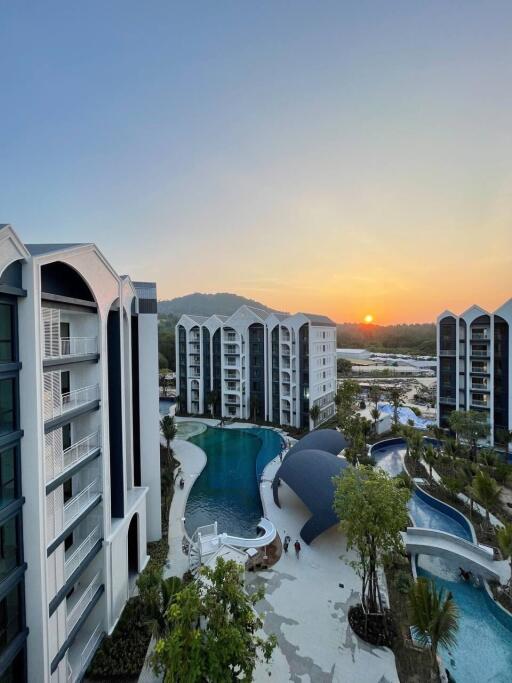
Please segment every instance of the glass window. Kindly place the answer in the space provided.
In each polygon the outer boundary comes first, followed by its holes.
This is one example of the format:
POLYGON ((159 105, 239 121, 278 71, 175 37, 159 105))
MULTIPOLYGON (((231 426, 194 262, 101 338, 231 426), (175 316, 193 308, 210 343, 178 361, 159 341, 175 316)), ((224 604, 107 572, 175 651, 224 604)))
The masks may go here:
POLYGON ((15 360, 14 355, 13 332, 13 306, 9 304, 0 303, 0 362, 9 362, 15 360))
POLYGON ((0 526, 0 581, 4 579, 11 571, 17 567, 19 562, 18 523, 18 517, 14 516, 7 520, 4 524, 0 526))
POLYGON ((62 371, 61 374, 61 396, 70 392, 70 372, 68 371, 62 371))
POLYGON ((22 624, 21 603, 20 594, 22 585, 18 584, 15 588, 0 601, 0 655, 4 650, 20 632, 22 624))
POLYGON ((2 507, 15 499, 18 495, 16 477, 16 448, 13 447, 3 451, 0 454, 0 507, 2 507))
POLYGON ((14 379, 5 379, 0 381, 0 435, 7 434, 14 431, 16 427, 15 418, 15 412, 14 407, 15 403, 14 386, 14 379))
POLYGON ((1 679, 1 683, 18 683, 25 680, 25 648, 23 648, 16 656, 12 662, 3 673, 1 679))
POLYGON ((63 450, 64 450, 68 449, 71 445, 71 424, 69 423, 62 426, 62 440, 63 450))

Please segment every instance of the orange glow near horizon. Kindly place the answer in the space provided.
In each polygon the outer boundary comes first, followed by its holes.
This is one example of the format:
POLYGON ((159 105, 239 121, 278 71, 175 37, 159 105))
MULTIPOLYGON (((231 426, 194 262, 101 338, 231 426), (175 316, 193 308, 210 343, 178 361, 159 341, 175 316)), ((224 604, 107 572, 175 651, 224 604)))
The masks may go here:
POLYGON ((366 314, 364 318, 364 323, 368 324, 373 323, 374 319, 373 315, 371 314, 366 314))

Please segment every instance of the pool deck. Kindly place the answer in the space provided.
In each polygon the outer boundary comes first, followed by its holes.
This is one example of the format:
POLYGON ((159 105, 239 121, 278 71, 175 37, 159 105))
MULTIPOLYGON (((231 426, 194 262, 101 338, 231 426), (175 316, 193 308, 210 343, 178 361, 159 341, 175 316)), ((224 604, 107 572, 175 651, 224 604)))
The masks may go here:
POLYGON ((278 457, 268 465, 264 472, 260 489, 265 514, 277 527, 282 539, 287 534, 291 536, 292 545, 298 537, 302 547, 300 558, 296 558, 292 546, 270 570, 247 575, 247 587, 264 585, 266 597, 256 608, 264 617, 264 631, 277 635, 278 645, 269 664, 259 664, 253 680, 258 683, 271 679, 281 681, 324 683, 330 682, 377 683, 398 683, 394 654, 389 649, 374 647, 360 640, 352 631, 348 623, 348 609, 359 601, 360 581, 349 563, 354 557, 353 552, 347 553, 344 537, 333 527, 308 546, 299 538, 299 531, 311 514, 289 487, 283 483, 280 488, 281 509, 274 504, 270 482, 280 464, 278 457))

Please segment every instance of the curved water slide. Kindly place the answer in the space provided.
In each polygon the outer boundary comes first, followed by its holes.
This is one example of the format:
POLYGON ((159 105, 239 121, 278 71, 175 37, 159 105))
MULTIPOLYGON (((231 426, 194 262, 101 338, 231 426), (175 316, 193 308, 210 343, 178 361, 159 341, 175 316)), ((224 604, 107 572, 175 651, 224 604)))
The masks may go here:
POLYGON ((248 538, 233 536, 224 533, 219 535, 220 543, 242 548, 260 548, 271 544, 276 537, 277 533, 276 527, 271 521, 266 518, 262 517, 257 525, 263 532, 263 534, 252 538, 248 538))
POLYGON ((435 555, 460 562, 465 570, 470 570, 476 575, 495 580, 499 580, 502 584, 506 583, 510 575, 508 560, 494 560, 492 550, 475 544, 448 532, 428 528, 408 527, 406 533, 403 534, 406 551, 411 554, 435 555))

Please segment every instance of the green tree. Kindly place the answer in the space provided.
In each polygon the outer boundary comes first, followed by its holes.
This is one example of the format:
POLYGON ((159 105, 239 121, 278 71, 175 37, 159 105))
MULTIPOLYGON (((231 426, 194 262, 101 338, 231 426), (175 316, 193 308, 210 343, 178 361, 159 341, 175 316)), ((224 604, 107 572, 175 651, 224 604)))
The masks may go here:
POLYGON ((432 483, 433 475, 433 466, 437 463, 438 457, 438 451, 434 448, 432 444, 427 444, 424 450, 423 457, 429 469, 429 477, 430 483, 432 483))
POLYGON ((167 415, 162 417, 160 421, 160 429, 163 437, 166 443, 169 465, 171 468, 171 470, 174 470, 176 463, 171 446, 171 441, 176 437, 177 429, 174 418, 171 416, 167 415))
POLYGON ((456 634, 458 630, 459 614, 458 609, 451 592, 445 593, 443 587, 438 591, 433 580, 429 580, 424 577, 419 577, 411 587, 409 594, 409 603, 411 618, 415 632, 415 637, 424 645, 430 648, 433 662, 435 662, 439 644, 449 649, 456 644, 456 634))
POLYGON ((482 412, 470 410, 466 411, 455 411, 451 412, 448 418, 450 427, 455 433, 458 441, 462 441, 470 445, 472 458, 476 460, 477 447, 479 440, 487 438, 490 432, 490 428, 487 416, 482 412))
POLYGON ((347 359, 341 358, 337 358, 337 374, 343 376, 349 376, 352 371, 352 363, 347 359))
POLYGON ((508 590, 512 595, 512 524, 509 523, 497 530, 497 539, 499 547, 504 559, 509 559, 511 571, 511 575, 508 581, 508 590))
POLYGON ((356 468, 348 468, 338 477, 334 478, 335 488, 334 508, 340 521, 340 529, 347 535, 347 548, 356 550, 358 558, 353 564, 362 582, 361 598, 364 606, 369 612, 382 612, 382 604, 380 595, 377 568, 385 556, 393 552, 403 552, 403 544, 400 531, 408 525, 407 502, 410 496, 410 491, 382 470, 368 466, 360 466, 356 468))
POLYGON ((243 572, 237 563, 219 558, 214 568, 202 567, 198 579, 181 590, 175 597, 168 608, 166 614, 168 634, 157 641, 152 659, 155 673, 164 675, 164 683, 198 683, 205 681, 212 683, 225 683, 237 681, 251 681, 257 661, 263 659, 268 662, 277 643, 274 635, 267 638, 260 635, 263 623, 253 606, 265 596, 262 588, 248 596, 244 588, 243 572))
POLYGON ((415 462, 419 462, 423 456, 425 445, 422 433, 415 428, 411 435, 410 440, 410 455, 411 459, 415 462))
POLYGON ((148 569, 141 573, 137 580, 137 587, 144 606, 144 611, 153 636, 160 639, 169 633, 169 624, 165 614, 182 588, 182 581, 177 577, 170 577, 167 579, 163 579, 163 568, 156 568, 148 569))
POLYGON ((478 502, 485 508, 487 525, 490 525, 490 508, 494 506, 499 499, 501 488, 493 478, 487 473, 482 470, 479 470, 473 480, 471 488, 478 502))
POLYGON ((337 416, 338 425, 343 432, 346 430, 348 422, 353 418, 356 413, 357 407, 357 401, 360 391, 359 383, 354 380, 347 379, 343 381, 336 394, 337 416))
POLYGON ((376 384, 370 384, 368 391, 368 400, 372 403, 374 408, 378 410, 378 404, 381 398, 383 392, 382 387, 376 384))
POLYGON ((311 408, 309 412, 310 417, 313 422, 314 427, 316 427, 316 423, 320 415, 320 409, 318 405, 314 404, 311 408))
POLYGON ((394 385, 388 392, 388 397, 390 402, 393 407, 393 421, 394 425, 398 425, 398 409, 403 406, 406 394, 405 390, 402 386, 398 385, 394 385))

